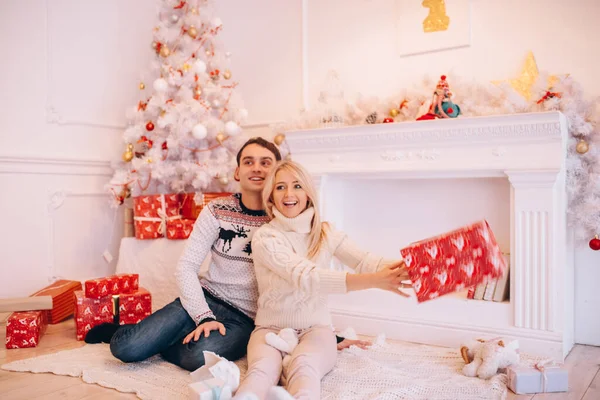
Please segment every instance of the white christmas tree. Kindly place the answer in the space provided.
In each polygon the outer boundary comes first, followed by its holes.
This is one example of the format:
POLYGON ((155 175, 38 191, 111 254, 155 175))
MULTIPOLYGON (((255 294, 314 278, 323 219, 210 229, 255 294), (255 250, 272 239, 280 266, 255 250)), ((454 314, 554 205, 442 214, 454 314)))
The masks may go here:
POLYGON ((153 31, 152 49, 156 55, 145 78, 139 84, 141 98, 138 104, 127 112, 128 126, 123 135, 125 151, 118 162, 112 163, 115 172, 107 187, 114 195, 115 204, 122 204, 127 197, 143 194, 222 191, 231 191, 234 185, 233 172, 236 165, 235 154, 241 143, 241 125, 248 116, 235 89, 237 85, 228 66, 230 55, 222 49, 216 39, 222 28, 222 21, 213 14, 210 0, 163 0, 160 4, 158 22, 153 31))

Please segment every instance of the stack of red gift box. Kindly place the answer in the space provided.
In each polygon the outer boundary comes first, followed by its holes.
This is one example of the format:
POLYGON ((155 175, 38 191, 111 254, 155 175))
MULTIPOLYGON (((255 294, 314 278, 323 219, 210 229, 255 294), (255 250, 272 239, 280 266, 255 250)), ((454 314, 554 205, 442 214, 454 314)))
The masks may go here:
POLYGON ((151 294, 143 288, 139 287, 139 274, 120 274, 86 281, 84 285, 85 291, 75 291, 76 303, 75 313, 76 327, 76 335, 78 340, 83 340, 88 331, 95 326, 107 322, 113 322, 121 324, 135 324, 151 314, 151 294))
POLYGON ((154 239, 166 237, 168 239, 187 239, 193 230, 194 224, 201 210, 211 201, 217 198, 228 196, 232 193, 224 192, 198 194, 192 193, 144 195, 134 198, 134 212, 135 238, 140 239, 154 239))
POLYGON ((52 296, 52 309, 48 310, 43 310, 19 312, 13 312, 8 318, 6 325, 6 340, 5 344, 7 349, 14 349, 21 348, 36 347, 44 333, 48 324, 56 324, 64 320, 73 315, 74 309, 74 301, 73 294, 76 290, 80 290, 83 287, 79 281, 63 280, 59 280, 31 295, 32 297, 37 296, 52 296))

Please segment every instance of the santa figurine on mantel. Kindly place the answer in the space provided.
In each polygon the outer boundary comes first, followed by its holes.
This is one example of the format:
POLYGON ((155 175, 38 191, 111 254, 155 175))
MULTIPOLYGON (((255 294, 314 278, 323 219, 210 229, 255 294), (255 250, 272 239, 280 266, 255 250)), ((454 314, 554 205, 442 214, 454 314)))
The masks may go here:
POLYGON ((439 118, 455 118, 460 115, 460 107, 452 102, 451 97, 452 97, 452 93, 449 88, 449 84, 446 80, 446 76, 442 75, 440 80, 438 83, 434 92, 431 104, 427 113, 418 117, 417 120, 427 120, 439 118))

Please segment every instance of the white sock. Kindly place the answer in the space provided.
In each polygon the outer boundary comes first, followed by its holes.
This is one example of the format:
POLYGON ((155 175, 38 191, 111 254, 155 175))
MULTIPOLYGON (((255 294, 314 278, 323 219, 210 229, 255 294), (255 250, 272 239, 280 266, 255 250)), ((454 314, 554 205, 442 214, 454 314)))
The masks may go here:
POLYGON ((289 393, 286 389, 280 386, 273 386, 269 391, 268 395, 267 396, 267 400, 294 400, 294 397, 291 395, 289 393))

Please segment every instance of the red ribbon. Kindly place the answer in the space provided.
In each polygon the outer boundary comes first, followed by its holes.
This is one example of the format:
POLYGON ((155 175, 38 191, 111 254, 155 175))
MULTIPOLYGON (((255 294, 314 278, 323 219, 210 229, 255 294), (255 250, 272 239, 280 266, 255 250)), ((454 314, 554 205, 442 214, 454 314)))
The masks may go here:
POLYGON ((538 99, 537 104, 540 104, 548 99, 556 97, 561 98, 561 93, 557 92, 553 92, 547 91, 545 95, 539 100, 538 99))

